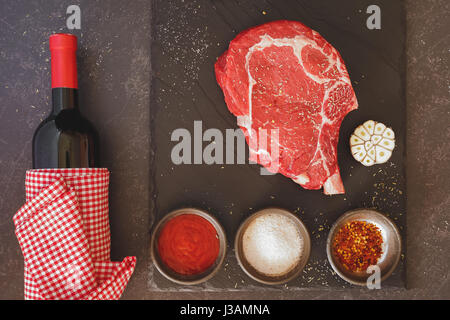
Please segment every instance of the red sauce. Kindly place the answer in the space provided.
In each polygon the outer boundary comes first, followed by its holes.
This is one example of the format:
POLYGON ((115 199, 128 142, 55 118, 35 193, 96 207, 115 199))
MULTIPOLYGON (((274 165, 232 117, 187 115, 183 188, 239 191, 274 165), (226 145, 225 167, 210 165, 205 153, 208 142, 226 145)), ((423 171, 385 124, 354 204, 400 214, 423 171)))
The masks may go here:
POLYGON ((161 231, 158 241, 158 246, 159 254, 163 262, 177 273, 187 275, 192 275, 201 273, 210 267, 217 260, 220 245, 216 230, 212 224, 205 219, 195 214, 182 214, 168 221, 161 231))

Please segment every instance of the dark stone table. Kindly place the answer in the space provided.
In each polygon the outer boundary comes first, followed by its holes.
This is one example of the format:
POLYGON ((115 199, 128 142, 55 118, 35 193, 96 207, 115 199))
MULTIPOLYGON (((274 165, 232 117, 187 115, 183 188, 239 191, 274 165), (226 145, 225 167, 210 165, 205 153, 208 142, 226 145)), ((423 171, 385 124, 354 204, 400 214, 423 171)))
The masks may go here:
MULTIPOLYGON (((74 31, 80 38, 79 65, 82 111, 95 125, 100 133, 103 165, 111 169, 110 204, 110 215, 112 238, 112 259, 118 260, 127 255, 138 255, 137 268, 123 296, 124 299, 227 299, 231 298, 324 299, 336 298, 355 299, 450 298, 449 271, 450 242, 448 228, 450 197, 448 193, 450 185, 450 126, 450 49, 449 22, 450 3, 446 0, 406 1, 407 13, 407 176, 408 184, 407 275, 408 289, 382 290, 369 291, 365 289, 251 292, 171 292, 151 291, 148 287, 148 260, 147 245, 150 227, 151 193, 149 162, 150 157, 149 112, 151 67, 150 62, 150 34, 151 2, 142 0, 127 1, 111 0, 94 1, 83 0, 79 2, 82 11, 82 31, 74 31)), ((50 81, 48 37, 53 32, 66 32, 66 8, 73 3, 66 0, 0 0, 0 268, 0 299, 23 299, 23 260, 14 232, 12 217, 24 201, 24 171, 31 167, 31 140, 34 130, 50 109, 50 81)))

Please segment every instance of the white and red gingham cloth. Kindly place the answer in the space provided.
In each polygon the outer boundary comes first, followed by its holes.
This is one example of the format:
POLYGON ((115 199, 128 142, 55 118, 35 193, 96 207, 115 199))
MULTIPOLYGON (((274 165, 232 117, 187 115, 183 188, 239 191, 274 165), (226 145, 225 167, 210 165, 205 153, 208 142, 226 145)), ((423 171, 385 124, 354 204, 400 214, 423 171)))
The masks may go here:
POLYGON ((91 168, 87 169, 49 169, 29 170, 26 174, 26 204, 14 215, 15 231, 25 260, 24 291, 25 299, 30 300, 65 299, 108 300, 119 299, 134 270, 136 262, 136 257, 127 257, 121 262, 110 262, 110 238, 108 197, 109 171, 105 169, 91 168))

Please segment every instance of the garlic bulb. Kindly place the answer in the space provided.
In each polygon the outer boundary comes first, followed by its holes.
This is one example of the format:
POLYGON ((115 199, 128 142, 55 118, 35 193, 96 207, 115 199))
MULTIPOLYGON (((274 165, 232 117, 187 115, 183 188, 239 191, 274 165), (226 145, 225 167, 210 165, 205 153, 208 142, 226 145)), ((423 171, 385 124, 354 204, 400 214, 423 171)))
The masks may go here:
POLYGON ((375 164, 381 164, 387 162, 390 158, 395 147, 395 135, 392 129, 387 127, 382 123, 371 120, 369 120, 357 127, 350 138, 350 144, 351 152, 354 158, 366 166, 371 166, 375 164))

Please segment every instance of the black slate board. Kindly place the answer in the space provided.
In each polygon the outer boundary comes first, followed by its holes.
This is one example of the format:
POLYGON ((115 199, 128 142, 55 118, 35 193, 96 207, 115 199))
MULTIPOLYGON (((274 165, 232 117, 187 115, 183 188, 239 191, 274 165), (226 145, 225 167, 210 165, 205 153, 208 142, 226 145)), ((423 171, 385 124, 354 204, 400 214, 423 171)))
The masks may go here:
MULTIPOLYGON (((270 1, 266 0, 155 0, 153 13, 151 121, 153 161, 151 165, 154 190, 154 209, 152 218, 155 222, 173 209, 190 206, 202 208, 214 214, 225 227, 229 241, 229 251, 223 268, 216 277, 204 284, 192 287, 181 287, 168 281, 151 265, 149 272, 149 287, 153 290, 255 290, 270 289, 248 278, 238 266, 232 249, 235 233, 240 223, 254 211, 270 206, 279 206, 296 213, 305 222, 312 236, 312 250, 309 262, 301 276, 286 285, 271 287, 277 289, 297 289, 319 287, 352 287, 333 273, 326 257, 326 237, 333 222, 346 211, 360 207, 373 208, 387 214, 397 223, 405 240, 406 231, 405 202, 405 58, 405 24, 403 2, 390 0, 378 1, 356 0, 351 1, 299 0, 270 1), (235 117, 227 110, 221 90, 216 84, 213 66, 216 60, 227 48, 230 40, 247 28, 277 19, 287 19, 300 21, 320 33, 341 53, 349 71, 360 106, 346 117, 341 127, 338 154, 340 170, 347 194, 330 197, 323 195, 322 191, 306 191, 282 175, 260 176, 260 166, 253 164, 174 165, 171 160, 171 150, 178 143, 170 141, 174 129, 186 128, 193 134, 194 121, 202 120, 203 129, 216 128, 225 133, 225 129, 237 127, 235 117), (395 130, 397 147, 388 163, 367 168, 356 162, 349 152, 348 140, 355 127, 369 119, 383 122, 395 130), (382 30, 368 30, 366 26, 366 8, 374 3, 380 6, 382 17, 382 30)), ((383 283, 383 287, 405 287, 405 262, 403 253, 401 261, 393 275, 383 283)))

